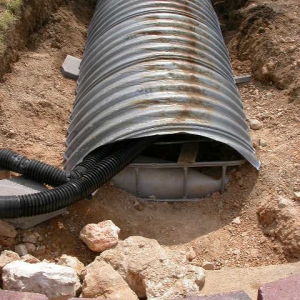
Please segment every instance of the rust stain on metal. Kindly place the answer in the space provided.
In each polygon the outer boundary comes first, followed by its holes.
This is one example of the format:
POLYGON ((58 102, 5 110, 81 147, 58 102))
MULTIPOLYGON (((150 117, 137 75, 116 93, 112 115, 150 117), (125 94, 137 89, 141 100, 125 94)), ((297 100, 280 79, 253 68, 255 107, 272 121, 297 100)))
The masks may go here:
POLYGON ((238 151, 256 167, 260 165, 255 157, 248 132, 240 96, 234 82, 229 56, 210 0, 100 0, 98 4, 89 31, 87 43, 79 74, 77 93, 71 122, 68 131, 66 158, 67 162, 66 168, 70 169, 92 150, 102 145, 129 138, 136 138, 157 134, 161 135, 183 133, 208 137, 227 144, 238 151))

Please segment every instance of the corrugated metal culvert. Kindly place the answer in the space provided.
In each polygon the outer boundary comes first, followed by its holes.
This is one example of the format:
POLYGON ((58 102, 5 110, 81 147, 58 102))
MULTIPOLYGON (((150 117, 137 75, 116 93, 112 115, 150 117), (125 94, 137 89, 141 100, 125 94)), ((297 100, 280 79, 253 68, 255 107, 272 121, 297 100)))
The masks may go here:
POLYGON ((259 162, 255 157, 248 132, 248 128, 239 93, 235 84, 229 57, 220 29, 217 17, 209 0, 103 0, 98 2, 89 30, 86 47, 80 70, 76 99, 70 125, 65 156, 67 160, 66 169, 71 169, 89 153, 97 147, 117 141, 155 135, 188 134, 206 137, 227 144, 237 151, 255 167, 259 169, 259 162))

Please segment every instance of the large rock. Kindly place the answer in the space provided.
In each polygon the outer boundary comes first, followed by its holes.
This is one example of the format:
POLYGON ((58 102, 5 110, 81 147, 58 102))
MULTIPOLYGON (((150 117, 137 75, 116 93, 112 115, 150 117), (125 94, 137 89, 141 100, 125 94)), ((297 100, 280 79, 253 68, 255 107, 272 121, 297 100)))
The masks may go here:
POLYGON ((42 262, 42 263, 31 264, 21 261, 15 261, 6 265, 3 269, 2 279, 3 281, 3 289, 26 292, 32 292, 44 294, 51 298, 63 296, 75 296, 77 291, 80 287, 79 279, 76 273, 73 269, 68 267, 55 265, 56 264, 42 262))
POLYGON ((2 269, 8 264, 14 261, 19 260, 20 260, 20 256, 16 253, 12 251, 11 251, 6 250, 2 252, 0 256, 0 274, 2 273, 2 269))
POLYGON ((177 297, 184 297, 193 295, 199 292, 199 289, 204 285, 205 276, 202 268, 190 265, 186 261, 185 254, 182 258, 172 253, 172 251, 167 251, 154 240, 136 236, 137 237, 131 237, 121 242, 113 249, 104 252, 96 259, 104 261, 112 265, 114 269, 119 272, 139 298, 147 297, 148 300, 153 299, 159 299, 164 300, 173 299, 177 297))
POLYGON ((83 279, 82 293, 82 297, 86 297, 90 298, 95 297, 102 299, 112 299, 116 300, 119 299, 134 300, 138 300, 137 296, 134 293, 129 287, 120 274, 113 269, 111 265, 108 264, 103 261, 95 260, 94 262, 87 266, 83 273, 84 281, 83 279))
POLYGON ((118 237, 120 230, 111 220, 106 220, 108 221, 101 222, 97 224, 88 224, 81 230, 80 235, 80 239, 93 251, 97 252, 101 252, 114 246, 118 243, 118 237))
POLYGON ((5 221, 1 220, 0 221, 0 236, 2 236, 10 238, 15 238, 17 234, 17 232, 14 227, 14 226, 5 221))
POLYGON ((62 265, 73 268, 76 272, 78 276, 81 276, 81 274, 84 269, 84 264, 81 262, 75 257, 70 256, 63 254, 59 260, 58 263, 60 265, 62 265))

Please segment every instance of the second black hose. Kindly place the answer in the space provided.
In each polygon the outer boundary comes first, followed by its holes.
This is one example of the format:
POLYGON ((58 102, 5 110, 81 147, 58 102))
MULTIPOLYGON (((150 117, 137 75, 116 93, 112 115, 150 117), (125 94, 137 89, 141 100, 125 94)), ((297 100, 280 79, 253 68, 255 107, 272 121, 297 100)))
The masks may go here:
POLYGON ((51 190, 34 194, 18 196, 4 196, 0 197, 0 218, 15 218, 33 216, 52 212, 66 207, 73 203, 78 201, 91 194, 114 176, 124 168, 142 152, 146 148, 152 144, 157 139, 154 137, 148 137, 134 141, 132 145, 128 146, 124 149, 118 150, 104 159, 84 175, 65 184, 51 190))
POLYGON ((23 175, 33 180, 52 186, 59 186, 73 179, 80 177, 104 158, 109 154, 110 146, 106 146, 97 149, 92 152, 78 165, 71 171, 67 171, 59 169, 48 164, 35 160, 31 160, 26 157, 12 151, 4 149, 0 149, 0 167, 4 169, 12 171, 23 175))

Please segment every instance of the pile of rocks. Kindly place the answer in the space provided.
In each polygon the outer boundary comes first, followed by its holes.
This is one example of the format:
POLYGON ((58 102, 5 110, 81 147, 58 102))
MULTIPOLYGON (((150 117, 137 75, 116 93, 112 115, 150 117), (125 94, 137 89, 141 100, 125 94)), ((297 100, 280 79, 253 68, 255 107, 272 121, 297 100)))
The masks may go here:
POLYGON ((16 240, 17 232, 14 227, 14 226, 5 221, 0 220, 0 245, 7 247, 11 247, 15 244, 14 249, 16 253, 20 256, 24 256, 30 254, 40 255, 45 253, 46 249, 45 245, 42 242, 42 237, 36 232, 29 232, 25 233, 21 239, 21 243, 16 244, 16 240))
MULTIPOLYGON (((132 300, 145 299, 152 300, 195 299, 200 300, 209 299, 213 300, 222 299, 250 300, 249 296, 242 291, 205 297, 199 296, 205 280, 204 269, 191 263, 197 257, 192 247, 185 252, 176 252, 162 246, 155 240, 137 236, 132 236, 122 241, 119 240, 120 229, 111 220, 95 224, 88 224, 80 231, 80 239, 93 251, 99 254, 92 263, 86 266, 75 257, 63 254, 56 263, 40 260, 27 252, 18 251, 18 253, 7 250, 1 252, 0 259, 0 300, 75 300, 77 296, 83 299, 103 300, 108 299, 114 300, 121 299, 132 300)), ((279 196, 277 206, 272 211, 267 204, 261 206, 258 212, 265 231, 271 233, 271 229, 283 241, 287 234, 287 228, 275 228, 275 219, 280 217, 289 219, 298 226, 299 208, 295 202, 279 196)), ((258 292, 259 300, 290 299, 299 295, 299 275, 262 286, 258 292)), ((11 225, 1 220, 0 229, 2 237, 15 239, 17 233, 11 225)), ((22 236, 23 245, 28 248, 27 243, 35 245, 41 242, 39 235, 33 232, 22 236)), ((214 265, 209 262, 204 262, 203 267, 208 270, 214 270, 214 265)), ((232 222, 237 225, 241 225, 241 221, 238 217, 232 222)), ((286 222, 290 227, 293 224, 286 222)), ((22 250, 21 246, 16 249, 22 250)))
MULTIPOLYGON (((3 251, 0 256, 0 273, 4 290, 39 293, 51 299, 64 296, 104 299, 121 299, 136 300, 140 298, 169 300, 180 297, 192 296, 198 294, 204 283, 205 277, 203 268, 189 264, 195 255, 191 250, 186 253, 176 253, 159 245, 158 241, 137 236, 130 237, 123 241, 119 241, 120 230, 111 220, 95 224, 87 224, 80 233, 80 238, 91 250, 100 254, 93 262, 85 267, 77 258, 63 255, 56 264, 45 261, 40 261, 29 253, 35 253, 27 250, 34 247, 41 241, 38 234, 32 233, 23 237, 23 244, 17 245, 15 249, 17 253, 10 251, 3 251)), ((11 225, 2 223, 8 228, 0 230, 0 234, 6 234, 6 238, 15 238, 17 233, 11 225)))

